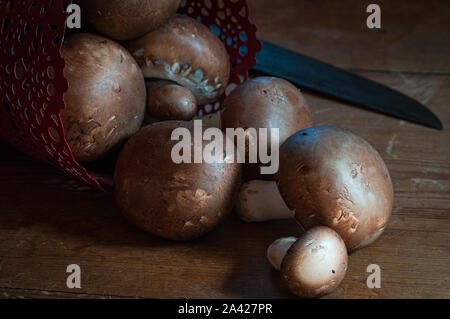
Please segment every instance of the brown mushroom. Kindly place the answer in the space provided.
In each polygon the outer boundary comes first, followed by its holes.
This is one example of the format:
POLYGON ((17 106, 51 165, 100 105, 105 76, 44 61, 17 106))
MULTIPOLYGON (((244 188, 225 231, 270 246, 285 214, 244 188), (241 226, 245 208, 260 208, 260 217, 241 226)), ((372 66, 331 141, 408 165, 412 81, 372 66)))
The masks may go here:
POLYGON ((168 20, 171 16, 175 14, 180 4, 180 0, 82 0, 78 0, 82 10, 82 18, 86 21, 88 25, 93 27, 94 29, 108 37, 117 40, 128 40, 137 38, 144 35, 149 32, 156 29, 168 20))
MULTIPOLYGON (((223 107, 222 118, 222 129, 233 128, 253 128, 257 129, 264 128, 270 129, 275 128, 279 128, 279 146, 291 135, 300 130, 313 126, 309 107, 303 96, 297 88, 287 81, 279 78, 269 77, 258 77, 250 80, 237 87, 225 100, 223 107)), ((244 170, 248 179, 273 179, 272 175, 269 176, 260 174, 261 163, 252 164, 247 160, 244 170)), ((246 156, 248 159, 248 145, 246 151, 246 156)), ((247 145, 252 142, 251 141, 247 141, 247 145)), ((270 145, 268 147, 270 153, 270 145)))
POLYGON ((348 256, 345 244, 340 236, 333 230, 327 227, 320 226, 311 229, 305 233, 297 240, 293 237, 279 239, 269 246, 267 253, 268 259, 275 268, 281 271, 281 275, 284 282, 292 293, 298 296, 309 298, 315 298, 323 296, 332 292, 338 287, 344 278, 348 267, 348 256))
POLYGON ((150 115, 160 120, 176 120, 189 121, 197 114, 197 105, 195 97, 188 89, 179 85, 164 81, 162 82, 158 81, 155 83, 147 82, 147 86, 148 100, 147 109, 150 115))
MULTIPOLYGON (((171 139, 175 129, 185 129, 194 135, 194 124, 190 122, 172 121, 153 123, 143 128, 130 139, 123 149, 117 161, 114 178, 116 199, 119 207, 125 216, 142 229, 164 238, 179 241, 194 239, 207 233, 217 226, 231 211, 239 189, 242 165, 228 162, 227 157, 224 163, 175 163, 172 154, 173 148, 178 142, 171 139)), ((194 145, 189 144, 193 154, 194 145)), ((207 142, 203 141, 203 147, 207 142)))
POLYGON ((295 210, 296 218, 306 230, 318 225, 323 225, 334 229, 343 239, 350 251, 369 245, 379 237, 385 228, 392 211, 393 199, 393 191, 388 169, 380 156, 374 148, 362 138, 346 130, 330 126, 319 126, 300 131, 288 139, 280 149, 280 168, 277 178, 278 187, 288 207, 295 210))
POLYGON ((195 96, 199 105, 201 105, 215 101, 224 91, 228 83, 230 71, 230 64, 227 53, 221 42, 210 29, 190 17, 176 15, 166 23, 156 30, 140 38, 127 43, 127 47, 141 67, 145 77, 171 80, 189 89, 195 96))
POLYGON ((144 117, 146 101, 146 94, 144 78, 138 66, 130 54, 121 46, 113 41, 97 35, 80 33, 67 37, 64 41, 61 53, 66 62, 64 73, 69 83, 69 88, 64 97, 66 108, 62 110, 61 115, 67 141, 77 161, 92 161, 106 157, 116 150, 122 143, 139 129, 144 117))

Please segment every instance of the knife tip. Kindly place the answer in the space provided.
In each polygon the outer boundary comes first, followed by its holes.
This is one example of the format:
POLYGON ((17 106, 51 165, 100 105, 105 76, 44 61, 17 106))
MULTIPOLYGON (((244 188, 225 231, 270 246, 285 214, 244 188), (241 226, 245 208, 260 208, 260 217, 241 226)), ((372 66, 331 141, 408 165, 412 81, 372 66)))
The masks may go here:
POLYGON ((443 130, 443 126, 441 122, 439 121, 434 128, 441 131, 443 130))
POLYGON ((416 117, 415 119, 411 118, 400 117, 404 120, 406 120, 423 126, 441 131, 443 130, 443 125, 439 118, 438 118, 432 114, 432 117, 429 116, 425 118, 420 118, 420 119, 416 117))
POLYGON ((435 129, 442 131, 444 127, 441 121, 436 115, 432 114, 433 116, 429 122, 429 126, 435 129))

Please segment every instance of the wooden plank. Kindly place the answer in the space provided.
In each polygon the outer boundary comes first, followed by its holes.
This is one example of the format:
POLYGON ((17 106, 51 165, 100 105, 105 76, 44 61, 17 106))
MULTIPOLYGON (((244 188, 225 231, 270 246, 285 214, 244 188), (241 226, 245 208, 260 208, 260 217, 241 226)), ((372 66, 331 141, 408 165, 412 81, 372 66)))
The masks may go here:
MULTIPOLYGON (((351 130, 368 140, 380 153, 387 163, 394 184, 395 198, 393 215, 383 236, 372 245, 351 255, 349 272, 342 284, 329 298, 450 298, 450 109, 447 105, 450 98, 450 43, 444 39, 450 30, 450 16, 449 3, 437 0, 422 0, 405 2, 381 0, 383 29, 379 32, 369 31, 365 26, 365 8, 369 1, 334 1, 326 0, 284 1, 250 0, 253 18, 259 25, 262 38, 348 69, 397 89, 427 104, 442 120, 445 128, 440 132, 370 112, 305 91, 317 124, 337 125, 351 130), (380 265, 382 272, 382 289, 367 289, 367 266, 373 263, 380 265)), ((300 234, 300 228, 292 221, 279 221, 261 224, 245 224, 234 215, 210 235, 189 243, 171 243, 144 233, 128 223, 116 208, 112 194, 99 193, 44 164, 24 156, 6 145, 0 143, 0 298, 132 298, 139 297, 162 298, 293 298, 265 258, 266 248, 275 238, 300 234), (66 266, 73 263, 80 265, 82 270, 82 289, 66 288, 66 266)))
POLYGON ((3 299, 88 299, 136 299, 136 297, 127 296, 105 295, 82 293, 70 292, 58 291, 54 291, 35 289, 9 288, 0 288, 0 298, 3 299))

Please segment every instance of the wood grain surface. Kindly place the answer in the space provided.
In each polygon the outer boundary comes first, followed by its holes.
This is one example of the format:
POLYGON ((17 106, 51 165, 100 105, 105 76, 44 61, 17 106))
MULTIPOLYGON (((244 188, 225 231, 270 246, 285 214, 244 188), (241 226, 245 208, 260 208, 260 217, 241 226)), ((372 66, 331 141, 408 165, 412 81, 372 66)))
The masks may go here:
MULTIPOLYGON (((434 0, 400 1, 378 1, 382 9, 382 30, 372 31, 365 26, 367 1, 295 0, 250 0, 252 18, 259 25, 261 38, 339 66, 392 87, 423 102, 439 116, 446 128, 441 132, 367 111, 305 91, 317 124, 333 124, 349 129, 365 138, 380 152, 390 170, 395 190, 394 212, 386 231, 374 244, 350 255, 348 274, 339 288, 326 298, 450 298, 450 109, 448 104, 450 100, 450 2, 434 0), (368 264, 378 264, 381 268, 381 289, 369 289, 366 285, 368 264)), ((0 297, 5 298, 237 298, 293 298, 282 284, 278 273, 271 268, 265 256, 267 246, 276 238, 300 234, 300 228, 292 221, 279 221, 260 224, 246 224, 233 215, 211 235, 189 243, 173 243, 156 238, 133 227, 119 213, 112 195, 95 191, 49 166, 32 159, 1 143, 0 150, 0 297), (82 269, 82 289, 68 289, 66 285, 66 266, 77 263, 82 269)))

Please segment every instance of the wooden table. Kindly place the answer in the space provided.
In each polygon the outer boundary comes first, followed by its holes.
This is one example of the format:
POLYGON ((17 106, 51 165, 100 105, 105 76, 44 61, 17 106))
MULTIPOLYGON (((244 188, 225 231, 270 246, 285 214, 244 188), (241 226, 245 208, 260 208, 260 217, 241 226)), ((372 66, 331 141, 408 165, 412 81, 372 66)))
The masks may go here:
MULTIPOLYGON (((450 7, 448 1, 431 0, 405 1, 376 1, 382 7, 382 30, 372 31, 366 27, 366 6, 372 1, 288 0, 251 0, 252 18, 259 25, 261 38, 315 57, 390 86, 425 103, 440 117, 445 127, 444 131, 437 131, 377 114, 306 92, 317 124, 334 124, 350 129, 368 140, 381 154, 390 169, 395 190, 395 202, 393 215, 383 236, 370 247, 353 253, 350 257, 348 274, 339 288, 329 298, 415 298, 450 297, 450 94, 450 7), (381 289, 367 289, 368 264, 378 264, 381 268, 381 289)), ((276 238, 300 233, 293 221, 280 221, 261 224, 245 224, 232 216, 212 234, 190 243, 171 243, 141 232, 127 222, 118 212, 112 195, 94 191, 48 166, 21 154, 4 144, 0 144, 0 297, 31 297, 96 298, 125 297, 288 298, 292 297, 265 258, 266 247, 276 238), (66 285, 66 268, 70 263, 82 266, 82 289, 68 289, 66 285)))

